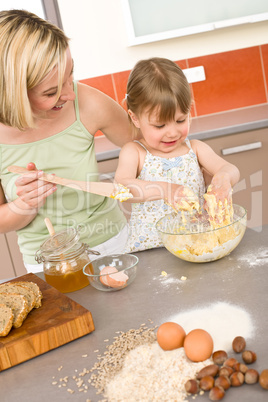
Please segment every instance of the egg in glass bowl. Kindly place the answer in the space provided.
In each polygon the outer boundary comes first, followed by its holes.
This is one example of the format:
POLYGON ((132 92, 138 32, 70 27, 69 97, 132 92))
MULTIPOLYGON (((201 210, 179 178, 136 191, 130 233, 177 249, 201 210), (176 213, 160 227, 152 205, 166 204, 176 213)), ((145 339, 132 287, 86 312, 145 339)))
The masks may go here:
POLYGON ((83 272, 89 279, 91 286, 99 290, 108 292, 120 290, 130 285, 136 277, 136 273, 139 260, 138 257, 132 254, 116 254, 114 255, 107 255, 96 259, 86 264, 83 269, 83 272))
POLYGON ((235 249, 243 238, 246 229, 247 217, 247 211, 241 206, 233 204, 233 218, 231 223, 227 225, 215 228, 210 223, 208 216, 205 212, 201 214, 193 212, 181 212, 169 214, 163 217, 157 222, 156 227, 159 233, 163 243, 166 249, 179 258, 186 261, 200 263, 218 260, 227 255, 235 249))

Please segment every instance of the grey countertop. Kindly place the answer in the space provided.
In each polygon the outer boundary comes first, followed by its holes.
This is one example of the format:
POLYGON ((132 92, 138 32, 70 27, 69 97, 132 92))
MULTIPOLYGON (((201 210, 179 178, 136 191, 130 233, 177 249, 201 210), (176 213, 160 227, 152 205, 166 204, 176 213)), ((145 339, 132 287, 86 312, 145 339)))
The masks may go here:
MULTIPOLYGON (((191 125, 189 138, 201 140, 239 133, 268 127, 268 104, 262 104, 260 105, 254 106, 228 111, 205 116, 193 118, 191 125)), ((120 148, 111 143, 106 137, 102 136, 100 137, 96 137, 95 142, 97 160, 102 161, 117 158, 120 152, 120 148)))
MULTIPOLYGON (((189 263, 181 260, 171 254, 165 249, 154 249, 137 253, 140 259, 136 278, 130 286, 120 291, 108 293, 96 290, 89 286, 79 291, 67 295, 91 311, 96 329, 90 334, 40 356, 0 373, 0 402, 37 402, 84 401, 88 399, 94 402, 102 399, 91 385, 87 393, 76 392, 70 395, 65 388, 52 385, 54 378, 75 375, 75 369, 79 372, 86 368, 90 369, 96 361, 96 348, 103 354, 107 344, 103 341, 109 338, 111 343, 117 331, 127 331, 132 328, 138 329, 142 323, 152 320, 156 326, 168 320, 174 315, 204 307, 211 307, 216 303, 224 303, 244 310, 250 317, 252 328, 252 334, 247 340, 247 347, 257 353, 258 358, 253 367, 260 371, 268 367, 268 350, 267 345, 268 323, 267 317, 268 305, 267 289, 268 285, 268 225, 258 229, 247 229, 244 237, 238 247, 228 256, 215 262, 200 264, 189 263), (163 270, 168 276, 160 275, 163 270), (182 281, 182 275, 188 279, 182 281), (61 365, 63 370, 57 371, 61 365), (89 355, 85 359, 82 355, 89 355)), ((267 401, 268 393, 257 384, 230 389, 223 400, 229 402, 262 402, 267 401)), ((227 334, 236 317, 231 315, 223 324, 227 334)), ((211 309, 211 324, 220 322, 211 309)), ((208 395, 196 396, 196 401, 208 401, 208 395)), ((42 273, 37 275, 44 278, 42 273)), ((193 329, 197 324, 193 322, 193 329)))

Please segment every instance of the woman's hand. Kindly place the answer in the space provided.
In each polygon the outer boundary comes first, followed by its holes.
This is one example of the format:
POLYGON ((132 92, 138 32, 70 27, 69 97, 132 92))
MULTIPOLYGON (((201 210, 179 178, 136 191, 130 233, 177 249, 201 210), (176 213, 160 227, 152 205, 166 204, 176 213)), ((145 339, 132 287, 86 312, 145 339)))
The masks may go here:
POLYGON ((29 174, 25 174, 17 178, 15 182, 17 189, 16 193, 22 202, 26 205, 27 209, 35 209, 37 210, 44 205, 48 196, 55 192, 57 188, 54 184, 42 181, 41 177, 43 172, 37 169, 34 163, 30 163, 26 166, 29 171, 29 174))

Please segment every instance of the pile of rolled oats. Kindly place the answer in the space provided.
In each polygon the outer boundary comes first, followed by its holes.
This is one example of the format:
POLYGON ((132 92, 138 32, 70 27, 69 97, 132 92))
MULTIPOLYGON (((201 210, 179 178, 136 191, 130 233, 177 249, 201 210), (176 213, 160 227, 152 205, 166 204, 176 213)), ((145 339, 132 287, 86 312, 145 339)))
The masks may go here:
MULTIPOLYGON (((116 374, 120 372, 123 366, 124 360, 128 352, 141 345, 149 344, 156 341, 155 327, 148 328, 144 322, 139 329, 131 329, 127 332, 117 331, 112 344, 108 344, 103 355, 97 354, 99 350, 94 351, 97 355, 97 361, 91 369, 85 368, 79 373, 78 370, 74 370, 74 375, 65 376, 57 379, 55 375, 52 378, 52 385, 65 389, 69 394, 73 394, 82 392, 87 393, 89 387, 91 386, 95 387, 97 391, 96 394, 100 394, 104 392, 106 386, 110 380, 114 378, 116 374)), ((59 372, 62 370, 63 366, 58 367, 59 372)), ((109 342, 109 339, 105 339, 104 342, 109 342)), ((150 320, 147 320, 152 324, 154 323, 150 320)), ((87 357, 86 354, 81 357, 87 357)), ((90 402, 89 398, 86 402, 90 402)))

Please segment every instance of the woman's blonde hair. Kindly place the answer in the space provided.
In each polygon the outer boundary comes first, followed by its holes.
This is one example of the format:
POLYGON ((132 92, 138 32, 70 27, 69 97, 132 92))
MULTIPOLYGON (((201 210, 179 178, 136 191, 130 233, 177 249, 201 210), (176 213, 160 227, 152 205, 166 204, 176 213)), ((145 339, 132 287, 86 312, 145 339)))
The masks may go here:
POLYGON ((40 18, 34 14, 23 10, 0 11, 0 69, 1 73, 0 82, 1 105, 0 114, 0 122, 5 125, 17 128, 21 130, 27 128, 34 127, 34 121, 30 103, 28 97, 28 90, 41 83, 46 76, 50 72, 56 67, 58 68, 58 88, 57 93, 60 94, 66 65, 66 51, 68 47, 68 40, 63 31, 54 25, 40 18))
POLYGON ((189 84, 182 70, 177 64, 170 60, 163 58, 154 57, 146 60, 139 61, 134 67, 130 74, 127 85, 127 90, 126 99, 127 109, 132 111, 136 116, 140 116, 143 112, 152 113, 157 110, 159 121, 164 122, 174 119, 178 106, 183 114, 188 114, 191 108, 192 102, 191 92, 189 84))

